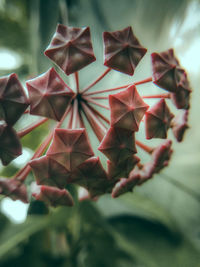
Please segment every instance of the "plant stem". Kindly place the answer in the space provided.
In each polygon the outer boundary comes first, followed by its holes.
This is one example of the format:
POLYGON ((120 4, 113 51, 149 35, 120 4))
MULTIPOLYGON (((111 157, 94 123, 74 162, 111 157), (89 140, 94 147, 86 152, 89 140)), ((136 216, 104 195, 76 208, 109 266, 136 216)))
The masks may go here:
POLYGON ((168 93, 166 94, 162 94, 152 95, 142 96, 142 98, 147 98, 151 99, 156 98, 165 98, 170 99, 170 94, 168 93))
POLYGON ((87 105, 94 113, 108 124, 110 124, 110 121, 103 115, 97 110, 88 103, 87 104, 87 105))
POLYGON ((78 103, 77 99, 75 99, 73 105, 73 114, 72 125, 72 129, 74 129, 78 127, 78 103))
POLYGON ((152 77, 148 77, 150 78, 147 78, 143 80, 133 83, 132 83, 118 87, 113 88, 109 89, 101 90, 85 94, 83 95, 88 96, 99 94, 100 94, 113 91, 122 89, 126 88, 131 85, 138 85, 150 82, 152 81, 152 77))
POLYGON ((84 93, 84 98, 86 96, 97 95, 95 94, 100 94, 113 91, 123 89, 133 84, 133 83, 125 85, 122 86, 109 89, 106 89, 93 92, 85 94, 84 93))
POLYGON ((103 74, 102 74, 92 83, 81 91, 82 94, 84 94, 91 88, 95 85, 107 75, 111 70, 111 68, 109 68, 105 70, 103 74))
POLYGON ((83 100, 84 99, 89 102, 102 108, 109 110, 109 107, 106 106, 99 103, 92 99, 88 97, 83 96, 83 100))
POLYGON ((75 76, 76 86, 76 91, 78 95, 79 92, 79 77, 78 72, 75 72, 75 76))
POLYGON ((99 100, 107 100, 108 98, 108 96, 104 97, 91 97, 91 99, 93 99, 96 100, 94 99, 99 100))
POLYGON ((68 122, 67 129, 72 129, 73 113, 73 105, 71 105, 70 112, 70 117, 68 122))
POLYGON ((152 81, 152 77, 147 78, 145 79, 134 83, 134 85, 139 85, 147 83, 152 81))
POLYGON ((44 118, 39 120, 38 121, 31 125, 26 127, 17 133, 18 137, 21 138, 25 136, 26 134, 30 133, 30 132, 44 123, 49 120, 48 118, 44 118))
POLYGON ((153 152, 154 148, 148 146, 141 142, 137 140, 135 142, 137 146, 138 146, 145 151, 150 154, 153 152))
POLYGON ((95 133, 95 134, 100 142, 103 138, 106 132, 106 128, 105 126, 92 111, 84 102, 81 102, 81 105, 84 113, 87 119, 95 133))

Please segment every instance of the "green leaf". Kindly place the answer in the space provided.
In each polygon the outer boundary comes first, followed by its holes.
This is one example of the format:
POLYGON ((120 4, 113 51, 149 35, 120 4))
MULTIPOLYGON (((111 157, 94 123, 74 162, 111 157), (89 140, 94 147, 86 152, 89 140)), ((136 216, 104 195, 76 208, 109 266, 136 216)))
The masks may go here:
POLYGON ((141 260, 148 266, 161 267, 175 267, 179 266, 190 267, 196 267, 200 266, 200 253, 192 245, 189 241, 182 236, 179 235, 178 237, 168 234, 170 233, 160 224, 151 222, 137 217, 129 216, 117 216, 108 220, 114 230, 119 243, 121 242, 124 245, 131 251, 131 248, 136 259, 141 260))
POLYGON ((14 248, 20 243, 26 240, 27 238, 48 225, 48 217, 44 216, 40 217, 34 216, 36 217, 29 217, 26 221, 25 223, 17 225, 12 224, 6 228, 0 239, 0 258, 1 258, 7 254, 5 253, 7 253, 14 248))
POLYGON ((162 223, 164 225, 173 232, 176 230, 176 226, 175 222, 169 212, 159 205, 154 201, 149 198, 138 193, 134 192, 135 193, 128 193, 116 199, 113 199, 109 196, 105 196, 99 199, 97 203, 97 205, 100 209, 104 215, 108 217, 113 216, 124 214, 136 216, 149 220, 149 221, 162 223))

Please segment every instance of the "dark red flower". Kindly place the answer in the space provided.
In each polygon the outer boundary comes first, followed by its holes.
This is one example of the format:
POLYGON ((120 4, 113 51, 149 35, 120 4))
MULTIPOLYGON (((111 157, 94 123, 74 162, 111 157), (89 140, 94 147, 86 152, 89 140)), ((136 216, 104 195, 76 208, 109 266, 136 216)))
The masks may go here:
POLYGON ((104 45, 104 63, 107 67, 112 68, 121 72, 125 73, 129 75, 133 75, 136 67, 142 58, 146 53, 147 49, 141 46, 141 45, 133 33, 133 32, 131 27, 127 27, 120 31, 109 32, 105 32, 103 33, 104 45))
POLYGON ((162 169, 168 165, 172 152, 173 151, 171 147, 172 145, 172 141, 170 140, 165 140, 167 141, 162 142, 159 146, 155 148, 152 154, 152 161, 155 167, 155 173, 157 173, 162 169))
POLYGON ((177 141, 180 142, 183 140, 184 135, 185 131, 189 128, 187 123, 188 121, 188 110, 183 110, 185 111, 181 111, 178 115, 176 115, 172 121, 172 127, 173 133, 177 141))
POLYGON ((14 125, 15 123, 21 116, 27 108, 29 104, 29 103, 23 88, 16 74, 10 74, 10 75, 0 78, 0 120, 5 120, 8 125, 14 125))
POLYGON ((173 49, 169 49, 169 50, 159 53, 152 53, 151 58, 152 58, 153 78, 153 82, 157 85, 168 91, 172 92, 176 92, 183 75, 184 75, 184 71, 180 66, 178 61, 174 55, 174 53, 173 49))
POLYGON ((108 174, 109 180, 117 180, 122 177, 128 178, 130 172, 140 160, 140 158, 135 155, 132 155, 125 160, 117 164, 109 160, 108 161, 107 163, 108 167, 108 174))
POLYGON ((105 193, 106 192, 108 179, 107 175, 104 169, 103 168, 101 163, 98 157, 92 157, 84 162, 76 168, 71 177, 71 182, 75 183, 85 188, 89 191, 90 197, 93 198, 100 195, 105 193))
POLYGON ((114 198, 118 197, 123 194, 128 192, 132 192, 134 187, 136 186, 140 179, 140 174, 137 172, 129 178, 128 179, 124 178, 121 178, 120 180, 115 186, 112 191, 112 197, 114 198))
POLYGON ((98 148, 102 153, 104 153, 109 160, 118 164, 122 162, 137 152, 135 145, 135 141, 134 132, 129 130, 123 129, 121 128, 111 127, 106 134, 103 139, 98 148))
POLYGON ((45 55, 47 56, 54 62, 68 75, 77 71, 81 69, 96 60, 93 51, 91 40, 89 27, 81 28, 70 27, 63 25, 59 24, 53 37, 50 44, 45 51, 45 55))
POLYGON ((60 164, 64 166, 68 171, 71 171, 75 169, 75 168, 86 160, 94 155, 87 136, 86 133, 85 129, 72 129, 74 130, 68 129, 56 129, 54 133, 53 141, 46 154, 48 156, 56 161, 60 164))
POLYGON ((1 160, 3 165, 8 165, 11 161, 17 157, 22 154, 22 149, 19 138, 18 137, 16 132, 12 127, 7 125, 5 121, 0 120, 0 158, 1 160))
POLYGON ((145 113, 149 106, 144 102, 142 98, 138 93, 135 86, 131 85, 125 90, 116 94, 112 95, 109 96, 109 101, 111 113, 111 126, 127 129, 134 131, 138 131, 139 127, 139 125, 145 113))
POLYGON ((34 173, 37 184, 42 185, 56 186, 62 189, 66 186, 67 182, 68 178, 69 180, 70 173, 65 167, 53 159, 47 156, 42 156, 42 157, 32 160, 29 164, 31 167, 34 173))
POLYGON ((71 101, 74 94, 68 87, 60 77, 57 73, 53 67, 50 70, 36 78, 28 81, 26 84, 28 89, 30 100, 30 114, 42 116, 50 118, 59 121, 62 117, 67 107, 71 101))
POLYGON ((1 178, 0 179, 0 194, 7 196, 8 196, 14 200, 20 200, 25 203, 28 203, 28 197, 26 187, 23 183, 22 185, 21 182, 15 179, 1 178))
MULTIPOLYGON (((151 178, 152 178, 153 175, 156 171, 156 165, 155 167, 154 162, 152 159, 152 161, 145 163, 139 171, 138 171, 140 175, 140 180, 138 181, 138 185, 141 185, 142 184, 151 178)), ((131 177, 131 172, 130 175, 131 177)))
POLYGON ((171 121, 174 116, 170 111, 164 99, 162 99, 158 102, 147 111, 145 115, 146 136, 147 139, 158 138, 166 138, 167 136, 167 132, 170 127, 170 125, 171 121))
POLYGON ((184 70, 183 70, 180 78, 180 82, 178 83, 177 90, 175 93, 172 93, 170 94, 172 101, 177 108, 180 109, 189 109, 189 103, 191 90, 189 84, 189 80, 188 82, 187 76, 184 70))
POLYGON ((43 201, 49 205, 54 206, 52 207, 61 206, 73 206, 74 204, 73 199, 70 193, 65 189, 59 189, 55 187, 48 186, 42 185, 44 186, 40 186, 40 192, 38 193, 34 193, 32 194, 36 199, 37 200, 43 201))

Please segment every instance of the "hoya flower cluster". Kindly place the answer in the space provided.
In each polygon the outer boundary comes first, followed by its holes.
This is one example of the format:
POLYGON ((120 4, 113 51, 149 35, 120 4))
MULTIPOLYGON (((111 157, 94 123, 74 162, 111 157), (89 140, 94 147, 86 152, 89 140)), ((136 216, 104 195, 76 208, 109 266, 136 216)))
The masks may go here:
POLYGON ((27 191, 24 182, 31 170, 40 189, 32 196, 53 206, 62 205, 73 205, 73 198, 67 189, 69 184, 84 188, 88 198, 94 199, 106 193, 110 193, 115 197, 132 190, 136 186, 142 184, 168 165, 172 152, 172 141, 167 138, 170 127, 175 137, 178 142, 182 141, 185 130, 188 128, 187 123, 189 105, 190 89, 186 73, 182 68, 174 54, 173 49, 151 55, 152 71, 152 76, 141 81, 118 87, 96 91, 92 90, 94 85, 101 81, 112 69, 121 72, 125 75, 133 75, 136 68, 148 50, 143 47, 135 36, 130 26, 120 31, 103 32, 105 72, 85 88, 81 88, 78 72, 96 59, 94 55, 89 28, 77 28, 58 25, 55 33, 49 45, 44 53, 67 75, 74 75, 76 87, 72 88, 64 82, 54 68, 51 68, 39 76, 26 82, 28 97, 15 74, 0 78, 0 157, 3 165, 7 165, 22 152, 20 139, 40 125, 48 120, 57 120, 53 129, 37 149, 29 162, 10 179, 0 178, 0 193, 28 203, 27 191), (107 159, 107 168, 103 167, 99 157, 95 157, 86 126, 86 119, 100 143, 98 148, 107 159), (32 124, 17 133, 13 127, 16 122, 25 113, 45 117, 32 124), (141 96, 137 89, 138 85, 141 91, 142 84, 152 82, 165 92, 155 95, 141 96), (151 156, 149 162, 144 162, 138 157, 137 151, 138 146, 151 156), (142 142, 136 138, 136 132, 140 131, 142 122, 144 123, 146 139, 142 142), (147 145, 153 137, 160 139, 160 143, 156 148, 147 145), (176 116, 171 112, 169 105, 170 101, 178 109, 176 116), (155 104, 150 106, 145 103, 145 99, 157 99, 155 104), (99 111, 103 109, 109 110, 108 116, 99 111), (108 100, 108 106, 104 105, 103 101, 108 100))

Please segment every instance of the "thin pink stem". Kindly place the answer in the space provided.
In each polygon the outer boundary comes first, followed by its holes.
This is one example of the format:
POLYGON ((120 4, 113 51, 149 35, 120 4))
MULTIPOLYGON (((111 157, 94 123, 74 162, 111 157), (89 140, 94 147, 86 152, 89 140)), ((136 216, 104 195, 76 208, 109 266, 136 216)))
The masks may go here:
POLYGON ((168 93, 166 94, 162 94, 152 95, 142 96, 142 98, 150 99, 157 98, 165 98, 170 99, 170 94, 168 93))
POLYGON ((26 114, 30 112, 29 108, 27 108, 24 112, 24 114, 26 114))
POLYGON ((98 106, 105 109, 109 110, 109 107, 106 106, 99 103, 92 99, 88 97, 82 96, 82 98, 89 102, 98 106))
POLYGON ((79 77, 78 72, 75 72, 75 76, 76 86, 76 90, 78 94, 79 92, 79 77))
POLYGON ((118 90, 123 89, 133 84, 133 83, 125 85, 122 86, 109 89, 106 89, 93 92, 85 94, 84 93, 84 98, 85 96, 89 96, 93 95, 100 94, 104 93, 118 90))
POLYGON ((98 100, 107 100, 108 98, 108 96, 104 97, 91 97, 91 99, 98 100))
POLYGON ((94 113, 107 123, 110 124, 110 121, 103 115, 97 110, 88 103, 87 104, 87 105, 93 112, 94 113))
POLYGON ((103 72, 105 73, 102 74, 92 83, 81 91, 82 94, 86 93, 87 91, 95 85, 107 75, 111 70, 111 68, 107 68, 109 69, 105 69, 107 70, 103 72))
POLYGON ((152 81, 152 77, 147 78, 145 79, 134 83, 134 85, 138 85, 150 82, 152 81))
POLYGON ((118 90, 123 89, 131 85, 138 85, 150 82, 152 81, 152 77, 149 77, 149 78, 133 83, 127 84, 122 86, 109 89, 101 90, 85 94, 85 96, 92 96, 90 95, 100 94, 104 93, 118 90))
POLYGON ((79 116, 80 124, 80 128, 85 128, 85 126, 83 118, 81 112, 81 110, 79 110, 79 116))
POLYGON ((38 121, 31 125, 26 127, 17 133, 19 138, 21 138, 25 136, 25 135, 29 133, 33 130, 41 125, 47 121, 48 121, 48 118, 44 118, 39 120, 38 121))
POLYGON ((72 129, 74 129, 78 127, 78 103, 77 99, 75 99, 73 105, 73 114, 72 125, 72 129))
POLYGON ((70 109, 70 116, 69 121, 67 127, 68 129, 72 129, 73 113, 74 112, 73 108, 73 104, 70 109))
POLYGON ((82 108, 85 115, 93 130, 99 141, 101 141, 103 138, 106 132, 106 128, 105 126, 90 109, 84 102, 81 102, 82 108))
POLYGON ((148 146, 141 142, 137 140, 135 142, 137 146, 138 146, 145 151, 150 154, 153 152, 154 148, 148 146))

